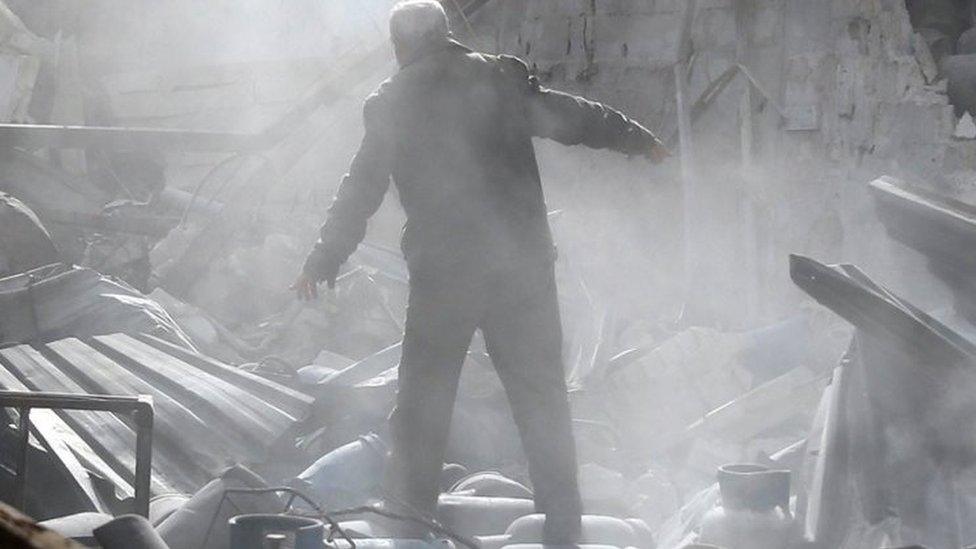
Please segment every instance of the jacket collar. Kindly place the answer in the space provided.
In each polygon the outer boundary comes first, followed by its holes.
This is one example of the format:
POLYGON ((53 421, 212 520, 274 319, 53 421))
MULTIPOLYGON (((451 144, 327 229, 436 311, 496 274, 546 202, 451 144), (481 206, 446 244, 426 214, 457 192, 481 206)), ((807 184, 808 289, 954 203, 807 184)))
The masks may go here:
POLYGON ((459 42, 452 37, 442 42, 431 44, 416 51, 400 66, 400 71, 423 60, 438 54, 449 51, 462 51, 465 53, 469 53, 473 51, 471 48, 459 42))

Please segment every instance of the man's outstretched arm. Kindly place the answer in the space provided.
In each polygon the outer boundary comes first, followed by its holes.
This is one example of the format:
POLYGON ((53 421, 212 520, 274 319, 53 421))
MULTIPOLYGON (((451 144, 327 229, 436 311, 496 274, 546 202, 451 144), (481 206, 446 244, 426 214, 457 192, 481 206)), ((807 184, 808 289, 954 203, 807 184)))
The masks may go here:
POLYGON ((340 267, 355 250, 365 236, 368 220, 378 209, 389 186, 391 171, 393 150, 386 119, 380 106, 381 99, 374 95, 367 99, 364 109, 365 135, 358 151, 352 161, 349 172, 343 177, 320 233, 320 238, 307 258, 300 276, 293 286, 301 299, 309 299, 317 295, 316 285, 323 280, 332 288, 340 267))
POLYGON ((523 62, 513 57, 501 56, 505 71, 515 78, 525 97, 526 116, 534 136, 547 138, 569 145, 581 144, 591 148, 608 149, 630 155, 648 156, 656 162, 670 155, 665 146, 650 130, 611 107, 578 96, 542 87, 534 76, 530 76, 527 68, 523 62))

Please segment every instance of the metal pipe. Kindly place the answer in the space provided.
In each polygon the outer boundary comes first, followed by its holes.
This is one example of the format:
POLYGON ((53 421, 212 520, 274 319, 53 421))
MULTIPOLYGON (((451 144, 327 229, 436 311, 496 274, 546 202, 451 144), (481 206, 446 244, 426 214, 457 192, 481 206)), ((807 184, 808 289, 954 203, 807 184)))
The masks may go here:
POLYGON ((27 466, 29 447, 29 420, 30 408, 18 407, 19 415, 19 424, 18 437, 19 443, 14 493, 15 493, 15 501, 19 509, 23 510, 26 505, 26 490, 27 466))
POLYGON ((135 513, 145 517, 149 517, 149 508, 151 489, 152 438, 154 419, 153 409, 150 401, 148 406, 143 405, 136 408, 133 413, 133 417, 137 426, 135 480, 134 490, 135 494, 135 513))

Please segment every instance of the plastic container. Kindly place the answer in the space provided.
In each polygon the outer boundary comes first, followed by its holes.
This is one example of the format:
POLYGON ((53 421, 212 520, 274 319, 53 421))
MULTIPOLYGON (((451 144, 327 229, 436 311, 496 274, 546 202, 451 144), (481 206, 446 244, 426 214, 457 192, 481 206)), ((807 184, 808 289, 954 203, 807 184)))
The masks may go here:
MULTIPOLYGON (((407 539, 396 539, 366 538, 366 539, 355 539, 356 549, 456 549, 455 544, 449 540, 435 539, 429 540, 407 539)), ((347 541, 340 539, 335 539, 334 542, 335 549, 350 549, 347 541)))
POLYGON ((448 494, 442 494, 439 499, 437 514, 440 521, 446 527, 466 536, 487 536, 505 533, 511 523, 517 519, 535 512, 534 502, 530 499, 471 496, 448 494))
POLYGON ((361 505, 374 495, 380 485, 387 456, 387 447, 377 434, 369 433, 322 456, 298 476, 291 484, 309 493, 323 506, 331 508, 340 508, 361 505))
POLYGON ((284 503, 274 494, 266 493, 258 495, 250 494, 227 494, 226 490, 236 488, 266 488, 267 484, 256 474, 240 466, 236 466, 227 470, 218 478, 205 485, 183 505, 164 520, 156 529, 171 549, 198 549, 203 546, 209 549, 229 549, 228 520, 235 515, 246 514, 280 512, 284 503))
POLYGON ((149 521, 155 527, 159 526, 162 522, 181 508, 191 497, 181 494, 171 493, 169 494, 163 494, 152 497, 149 504, 149 521))
POLYGON ((454 485, 450 492, 455 494, 491 497, 503 497, 529 499, 533 499, 533 493, 526 486, 495 471, 484 471, 467 476, 454 485))
MULTIPOLYGON (((614 517, 598 515, 583 515, 581 525, 581 532, 578 543, 582 545, 593 545, 622 547, 641 547, 641 536, 625 520, 614 517)), ((506 531, 510 538, 511 545, 532 544, 542 543, 545 520, 545 514, 533 514, 516 519, 506 531)))
POLYGON ((155 530, 150 522, 144 517, 137 515, 123 515, 95 529, 94 536, 102 549, 169 549, 167 545, 155 530))

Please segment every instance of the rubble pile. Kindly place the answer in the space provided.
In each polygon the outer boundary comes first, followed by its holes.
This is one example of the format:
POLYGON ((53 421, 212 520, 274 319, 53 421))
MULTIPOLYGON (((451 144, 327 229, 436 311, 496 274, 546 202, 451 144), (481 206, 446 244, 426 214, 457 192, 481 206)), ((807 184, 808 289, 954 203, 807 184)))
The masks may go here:
MULTIPOLYGON (((242 463, 262 474, 250 483, 252 488, 287 486, 307 496, 324 510, 364 507, 382 495, 380 481, 386 456, 386 418, 393 404, 407 289, 404 264, 393 253, 367 245, 337 282, 336 291, 309 305, 283 299, 276 312, 268 301, 257 305, 271 311, 232 312, 231 317, 255 319, 227 326, 220 320, 229 310, 207 310, 210 303, 190 304, 157 287, 150 296, 86 269, 56 265, 2 279, 10 288, 11 320, 23 315, 25 298, 32 302, 33 323, 5 321, 5 334, 11 346, 0 351, 5 390, 152 395, 156 408, 150 521, 170 547, 190 547, 188 529, 168 530, 166 516, 190 505, 222 467, 242 463), (277 428, 270 417, 280 409, 287 419, 277 428), (235 425, 212 435, 215 424, 235 425), (44 305, 53 293, 61 307, 44 305)), ((575 312, 607 310, 579 291, 578 273, 560 267, 567 322, 566 354, 581 466, 580 480, 586 513, 636 519, 635 526, 616 526, 631 539, 652 539, 691 496, 712 484, 716 468, 729 462, 772 462, 770 456, 803 440, 826 377, 821 367, 810 359, 816 319, 799 317, 764 329, 735 333, 693 327, 646 330, 647 318, 585 317, 575 312)), ((447 531, 465 536, 508 536, 505 543, 532 538, 515 519, 533 513, 528 476, 503 392, 493 372, 483 343, 476 338, 466 362, 452 432, 445 479, 438 520, 447 531)), ((131 504, 134 461, 123 458, 134 437, 125 423, 104 424, 91 412, 65 412, 32 419, 46 472, 79 489, 72 501, 53 506, 40 490, 28 492, 28 511, 40 518, 78 514, 78 519, 56 518, 56 527, 79 540, 131 504), (57 463, 61 444, 83 458, 70 467, 57 463)), ((382 526, 361 518, 342 530, 364 538, 382 536, 382 526)), ((246 247, 228 257, 250 253, 249 262, 275 262, 246 247)), ((263 253, 295 254, 288 246, 272 244, 263 253)), ((280 501, 255 510, 276 513, 286 508, 280 501)), ((296 502, 292 512, 315 509, 296 502)), ((244 272, 226 278, 244 280, 244 272)))

